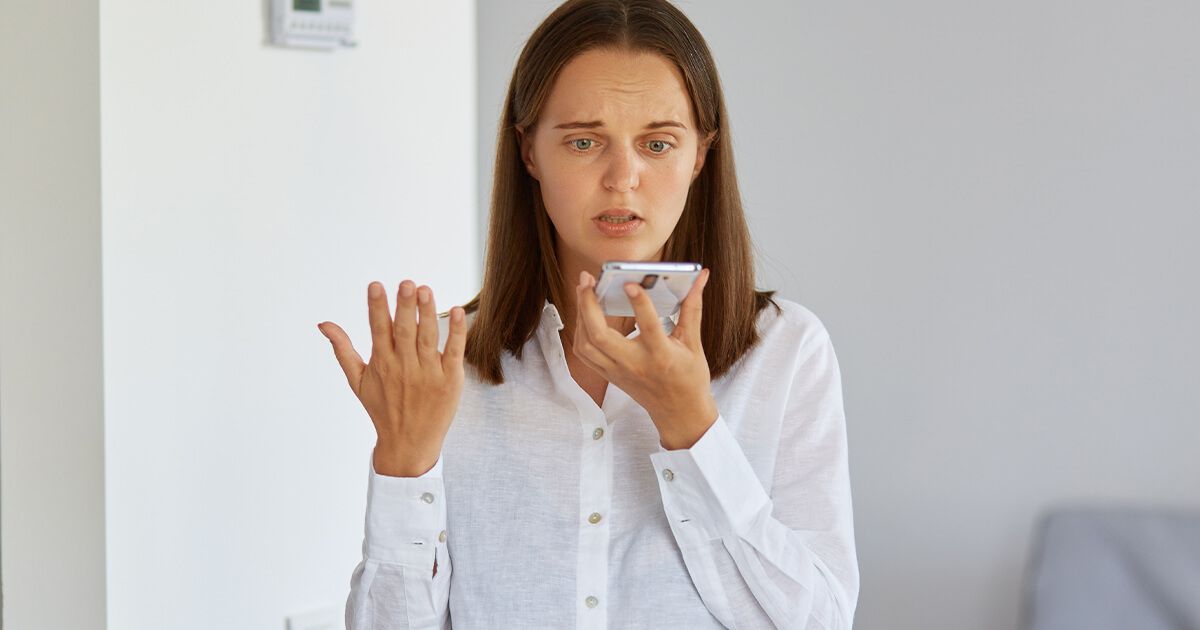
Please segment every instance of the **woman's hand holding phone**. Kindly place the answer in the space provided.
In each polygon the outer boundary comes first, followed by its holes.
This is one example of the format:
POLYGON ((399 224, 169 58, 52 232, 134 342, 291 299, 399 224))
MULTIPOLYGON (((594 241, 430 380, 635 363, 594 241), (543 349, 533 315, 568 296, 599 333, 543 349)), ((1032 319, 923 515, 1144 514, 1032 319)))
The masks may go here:
POLYGON ((677 325, 670 334, 665 332, 652 302, 645 290, 634 282, 625 285, 640 331, 638 336, 631 340, 609 326, 595 292, 596 280, 591 274, 582 271, 576 291, 577 314, 572 345, 575 355, 646 409, 659 432, 661 445, 668 450, 689 448, 716 422, 718 411, 711 390, 711 375, 701 339, 702 292, 711 271, 704 269, 683 300, 677 325))
POLYGON ((462 394, 464 379, 464 356, 466 332, 465 313, 461 307, 451 308, 449 332, 443 352, 438 352, 439 335, 435 303, 431 289, 406 280, 400 284, 394 316, 389 314, 388 301, 381 283, 373 282, 368 286, 368 308, 372 338, 372 348, 369 362, 364 362, 341 327, 331 322, 318 323, 319 329, 332 343, 335 356, 355 394, 363 405, 375 426, 377 437, 373 460, 377 474, 401 477, 421 476, 435 465, 462 394))

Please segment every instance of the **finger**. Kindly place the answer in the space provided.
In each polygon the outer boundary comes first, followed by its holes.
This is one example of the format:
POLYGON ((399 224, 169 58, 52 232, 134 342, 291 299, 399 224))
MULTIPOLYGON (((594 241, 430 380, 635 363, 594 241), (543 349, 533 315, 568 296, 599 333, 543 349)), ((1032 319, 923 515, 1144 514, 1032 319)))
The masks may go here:
POLYGON ((393 352, 392 325, 388 312, 388 302, 382 284, 378 282, 371 282, 368 288, 368 300, 369 318, 372 335, 372 356, 388 356, 393 352))
POLYGON ((415 345, 417 324, 416 319, 416 286, 414 282, 406 279, 398 286, 397 301, 393 324, 396 353, 404 369, 414 369, 419 366, 419 360, 416 355, 415 345))
POLYGON ((711 271, 705 267, 693 285, 681 305, 681 310, 676 327, 670 336, 688 343, 693 348, 701 342, 702 292, 708 281, 711 271))
POLYGON ((634 310, 636 319, 640 329, 639 336, 648 346, 651 351, 657 351, 666 348, 667 335, 651 299, 644 289, 636 283, 627 283, 624 288, 634 310))
POLYGON ((358 395, 363 372, 366 366, 362 358, 354 348, 348 336, 340 326, 331 322, 324 322, 317 325, 322 334, 331 342, 336 359, 343 370, 353 392, 358 395))
POLYGON ((445 374, 455 374, 462 370, 464 358, 466 332, 465 311, 460 307, 453 307, 450 312, 450 323, 447 341, 442 354, 442 366, 445 374))
POLYGON ((423 285, 417 289, 417 296, 419 315, 419 322, 416 341, 417 355, 422 367, 440 370, 441 364, 437 349, 439 335, 435 302, 432 289, 427 286, 423 285))
POLYGON ((577 327, 575 337, 572 343, 572 353, 585 365, 611 381, 617 370, 616 362, 603 352, 594 346, 584 333, 577 327))
POLYGON ((615 359, 614 354, 620 349, 615 344, 617 338, 623 339, 620 334, 609 327, 594 291, 595 285, 595 279, 586 272, 581 272, 581 283, 576 290, 577 319, 576 328, 576 338, 583 332, 586 341, 600 351, 615 359))

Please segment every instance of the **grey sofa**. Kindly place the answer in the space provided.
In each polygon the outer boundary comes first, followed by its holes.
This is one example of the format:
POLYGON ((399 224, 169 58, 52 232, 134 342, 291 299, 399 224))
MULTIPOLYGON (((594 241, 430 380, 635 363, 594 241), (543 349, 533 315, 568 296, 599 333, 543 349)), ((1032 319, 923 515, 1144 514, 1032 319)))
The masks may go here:
POLYGON ((1035 532, 1022 605, 1022 627, 1026 630, 1200 630, 1200 511, 1107 507, 1054 509, 1041 520, 1035 532))

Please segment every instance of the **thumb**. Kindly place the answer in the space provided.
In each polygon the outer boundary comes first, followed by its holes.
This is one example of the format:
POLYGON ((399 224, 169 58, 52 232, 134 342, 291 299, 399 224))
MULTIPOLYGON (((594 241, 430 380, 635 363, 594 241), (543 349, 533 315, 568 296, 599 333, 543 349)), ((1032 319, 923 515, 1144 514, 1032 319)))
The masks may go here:
POLYGON ((335 357, 342 369, 353 392, 358 395, 363 372, 366 366, 360 355, 354 348, 348 336, 342 328, 333 322, 324 322, 318 325, 318 329, 332 344, 335 357))

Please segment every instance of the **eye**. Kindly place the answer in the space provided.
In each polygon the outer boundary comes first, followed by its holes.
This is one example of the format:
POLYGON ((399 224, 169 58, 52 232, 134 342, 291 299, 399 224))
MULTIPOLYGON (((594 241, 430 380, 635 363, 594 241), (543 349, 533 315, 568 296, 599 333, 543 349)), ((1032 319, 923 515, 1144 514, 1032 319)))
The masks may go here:
POLYGON ((665 153, 674 146, 669 142, 661 140, 652 140, 647 143, 647 145, 650 149, 652 153, 659 154, 665 153))
POLYGON ((570 141, 571 147, 579 151, 586 151, 591 148, 595 141, 591 139, 581 138, 583 139, 577 139, 570 141), (582 147, 580 143, 586 143, 586 145, 582 147))

